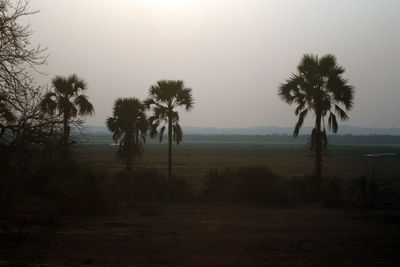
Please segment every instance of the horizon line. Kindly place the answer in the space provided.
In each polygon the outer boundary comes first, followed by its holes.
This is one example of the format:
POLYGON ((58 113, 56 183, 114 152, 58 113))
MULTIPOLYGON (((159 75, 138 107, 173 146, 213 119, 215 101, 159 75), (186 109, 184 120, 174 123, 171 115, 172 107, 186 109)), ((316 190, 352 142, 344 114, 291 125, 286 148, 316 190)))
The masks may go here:
MULTIPOLYGON (((187 125, 183 125, 180 127, 197 128, 204 128, 225 129, 239 129, 260 128, 269 127, 278 128, 294 128, 294 126, 283 126, 265 125, 245 126, 197 126, 187 125)), ((369 129, 373 128, 382 129, 400 129, 400 127, 396 126, 387 127, 375 126, 361 126, 355 125, 339 124, 339 130, 341 126, 350 127, 362 128, 369 129)), ((108 128, 104 125, 96 125, 92 124, 94 125, 84 125, 84 127, 103 127, 108 128)), ((313 125, 305 125, 301 128, 312 127, 313 127, 313 125)))

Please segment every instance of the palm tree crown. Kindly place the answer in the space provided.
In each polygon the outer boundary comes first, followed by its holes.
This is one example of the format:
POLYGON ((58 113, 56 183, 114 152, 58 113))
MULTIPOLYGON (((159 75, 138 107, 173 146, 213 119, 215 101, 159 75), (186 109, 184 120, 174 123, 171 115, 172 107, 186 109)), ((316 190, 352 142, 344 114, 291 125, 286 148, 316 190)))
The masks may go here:
POLYGON ((325 128, 325 119, 327 116, 327 123, 330 130, 335 134, 338 129, 337 116, 342 120, 347 120, 348 116, 346 112, 353 107, 354 89, 342 75, 345 71, 343 67, 337 65, 335 56, 329 54, 320 58, 316 55, 306 54, 303 57, 298 67, 298 73, 293 75, 282 84, 280 86, 278 94, 286 103, 291 104, 295 103, 297 106, 294 113, 299 117, 293 133, 296 137, 306 117, 309 112, 313 112, 315 116, 315 126, 311 135, 311 148, 316 152, 316 173, 318 178, 321 178, 322 161, 321 152, 324 145, 326 148, 327 138, 325 128))
POLYGON ((140 158, 143 152, 143 145, 146 141, 146 136, 148 125, 147 119, 145 113, 145 106, 136 98, 120 98, 115 101, 113 113, 113 116, 108 118, 106 122, 107 127, 113 134, 113 139, 116 143, 120 141, 118 152, 119 157, 125 160, 125 163, 128 170, 131 169, 133 162, 138 158, 140 158))
POLYGON ((184 82, 180 80, 161 80, 149 88, 149 96, 144 103, 147 108, 152 108, 153 114, 149 119, 150 125, 151 127, 150 136, 153 137, 157 134, 157 129, 161 126, 159 133, 161 143, 167 123, 168 129, 168 141, 169 146, 168 155, 168 176, 171 180, 171 166, 172 164, 171 159, 172 155, 171 148, 173 139, 178 145, 182 140, 182 130, 179 124, 179 114, 176 108, 180 107, 184 107, 186 111, 190 111, 192 108, 194 103, 192 95, 192 89, 185 86, 184 82))
POLYGON ((87 89, 87 85, 85 81, 79 78, 75 73, 67 77, 57 76, 52 80, 53 90, 46 93, 41 103, 41 109, 45 112, 62 117, 63 120, 64 132, 62 144, 67 146, 70 132, 70 124, 72 120, 78 116, 91 115, 94 113, 94 106, 89 102, 88 97, 84 93, 87 89))
POLYGON ((306 116, 309 111, 313 111, 316 116, 319 115, 323 122, 325 117, 328 115, 328 126, 331 131, 336 133, 338 129, 337 116, 343 120, 347 120, 348 116, 345 111, 352 109, 354 94, 354 90, 352 86, 347 84, 347 80, 341 77, 345 70, 342 66, 337 65, 335 56, 328 54, 319 59, 317 55, 311 55, 305 54, 298 68, 298 74, 293 74, 291 78, 281 85, 279 89, 279 95, 288 104, 296 103, 297 107, 294 113, 299 116, 294 132, 294 136, 297 136, 306 116))

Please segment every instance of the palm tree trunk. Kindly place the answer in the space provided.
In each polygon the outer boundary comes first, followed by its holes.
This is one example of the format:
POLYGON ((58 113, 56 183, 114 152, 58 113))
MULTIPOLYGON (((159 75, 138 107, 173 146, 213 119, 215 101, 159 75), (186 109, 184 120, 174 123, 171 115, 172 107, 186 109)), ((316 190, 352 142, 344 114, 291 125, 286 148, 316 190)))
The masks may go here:
POLYGON ((64 113, 63 122, 63 130, 62 147, 62 156, 63 158, 67 158, 67 150, 69 139, 70 132, 70 128, 68 118, 68 113, 66 112, 64 113))
POLYGON ((168 182, 171 183, 172 175, 172 120, 171 116, 169 116, 168 121, 168 182))
POLYGON ((128 171, 128 172, 132 170, 132 163, 128 160, 127 159, 126 166, 126 171, 128 171))
POLYGON ((62 142, 64 146, 68 146, 69 139, 70 129, 68 122, 64 122, 63 140, 62 142))
POLYGON ((132 170, 133 162, 133 157, 130 150, 132 149, 130 144, 127 145, 129 146, 128 149, 129 149, 126 155, 126 169, 127 171, 131 171, 132 170))
POLYGON ((316 182, 315 180, 316 186, 315 197, 318 201, 320 198, 321 187, 322 177, 322 150, 321 129, 321 117, 322 115, 319 109, 317 109, 316 120, 315 126, 316 128, 316 134, 315 139, 316 137, 315 150, 315 162, 316 182))

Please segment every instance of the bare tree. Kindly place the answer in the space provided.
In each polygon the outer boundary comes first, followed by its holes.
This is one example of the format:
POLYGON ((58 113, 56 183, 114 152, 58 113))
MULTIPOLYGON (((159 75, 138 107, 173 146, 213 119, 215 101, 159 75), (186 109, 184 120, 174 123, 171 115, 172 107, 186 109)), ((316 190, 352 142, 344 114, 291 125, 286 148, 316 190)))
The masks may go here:
POLYGON ((42 114, 40 110, 39 104, 42 97, 41 92, 41 88, 34 86, 32 73, 38 72, 37 68, 46 63, 47 55, 45 55, 46 48, 42 48, 39 44, 33 45, 31 41, 33 32, 28 24, 22 22, 24 17, 36 14, 38 11, 29 9, 29 1, 25 0, 14 1, 6 0, 0 0, 0 148, 1 160, 0 164, 4 167, 12 162, 32 162, 31 158, 37 158, 38 152, 45 153, 52 144, 58 131, 57 118, 47 115, 42 114), (21 157, 25 159, 21 161, 21 157))
POLYGON ((39 45, 33 46, 31 42, 31 38, 33 33, 29 24, 24 24, 19 21, 24 17, 38 13, 37 10, 30 10, 28 5, 30 1, 18 1, 15 4, 8 0, 0 0, 0 77, 3 88, 20 88, 26 85, 26 79, 30 80, 30 76, 32 69, 36 70, 36 67, 46 63, 46 56, 43 54, 47 48, 43 48, 39 45))
POLYGON ((39 11, 29 10, 29 1, 18 1, 0 0, 0 95, 0 135, 4 134, 6 126, 15 122, 18 116, 22 116, 26 115, 21 109, 26 98, 33 97, 37 92, 32 92, 32 70, 37 71, 37 67, 46 63, 46 55, 44 55, 45 49, 39 45, 33 46, 31 42, 31 38, 33 33, 29 24, 25 24, 21 22, 21 18, 35 14, 39 11))

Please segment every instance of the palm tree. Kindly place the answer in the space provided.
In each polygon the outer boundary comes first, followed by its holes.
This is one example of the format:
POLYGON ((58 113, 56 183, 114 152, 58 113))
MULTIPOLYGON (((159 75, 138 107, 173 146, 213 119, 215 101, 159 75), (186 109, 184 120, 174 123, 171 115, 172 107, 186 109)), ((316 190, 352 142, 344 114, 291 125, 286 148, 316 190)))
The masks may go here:
POLYGON ((53 91, 49 91, 45 94, 40 106, 43 111, 52 115, 56 114, 62 118, 63 134, 61 144, 66 154, 66 149, 69 144, 70 126, 75 118, 79 116, 90 115, 94 113, 94 106, 89 102, 88 97, 84 93, 87 89, 87 85, 85 81, 79 78, 75 73, 67 77, 57 76, 52 80, 53 91))
POLYGON ((345 69, 336 63, 336 59, 334 55, 329 54, 320 58, 316 55, 309 54, 305 54, 302 59, 298 67, 298 73, 294 74, 281 85, 279 89, 279 95, 286 103, 290 104, 295 103, 297 107, 294 113, 299 117, 292 135, 297 136, 306 116, 309 112, 313 112, 315 116, 315 124, 311 136, 311 148, 315 153, 315 168, 316 176, 319 186, 322 176, 322 150, 327 146, 327 137, 325 129, 325 118, 327 117, 328 126, 331 132, 336 133, 338 129, 337 116, 342 120, 347 120, 349 116, 345 113, 352 108, 354 95, 354 90, 347 80, 342 77, 345 69))
POLYGON ((189 112, 192 108, 194 103, 191 91, 192 89, 186 87, 183 81, 179 80, 159 80, 156 84, 151 86, 149 90, 149 97, 144 102, 147 108, 152 108, 153 114, 149 119, 151 127, 150 136, 153 137, 157 134, 157 130, 160 125, 163 124, 159 132, 160 142, 162 142, 163 135, 167 124, 168 128, 168 179, 171 183, 172 171, 172 143, 173 139, 178 145, 182 140, 183 135, 182 130, 179 124, 179 114, 175 109, 182 106, 189 112))
POLYGON ((136 98, 120 98, 115 101, 113 112, 113 116, 108 118, 106 122, 107 127, 113 134, 113 139, 116 143, 120 140, 118 151, 118 156, 125 160, 126 169, 131 171, 134 161, 142 155, 143 151, 143 144, 145 144, 148 125, 148 122, 145 113, 145 106, 136 98))

